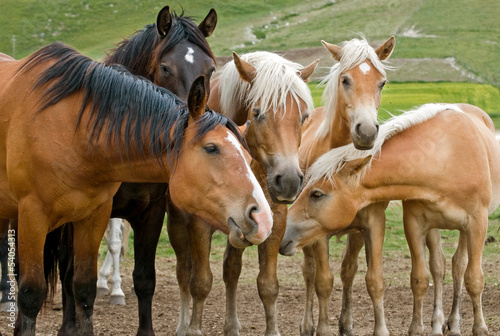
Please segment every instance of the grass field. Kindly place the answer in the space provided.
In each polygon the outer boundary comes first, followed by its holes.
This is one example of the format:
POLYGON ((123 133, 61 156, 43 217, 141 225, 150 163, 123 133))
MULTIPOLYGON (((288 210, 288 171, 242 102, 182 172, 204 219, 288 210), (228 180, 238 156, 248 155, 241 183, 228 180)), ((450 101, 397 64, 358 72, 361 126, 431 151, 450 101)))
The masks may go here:
POLYGON ((370 41, 381 41, 394 34, 398 40, 393 58, 440 58, 453 57, 457 65, 488 83, 500 87, 500 21, 498 17, 500 2, 496 0, 471 1, 467 0, 428 0, 424 1, 398 0, 385 1, 381 0, 311 0, 306 2, 297 0, 278 0, 268 1, 248 0, 244 2, 217 0, 210 3, 200 0, 185 0, 171 3, 157 0, 95 0, 91 1, 47 0, 2 0, 0 15, 2 26, 0 33, 0 52, 13 53, 12 37, 16 38, 16 57, 20 58, 51 42, 59 40, 74 46, 83 53, 97 59, 101 58, 113 45, 148 23, 153 23, 160 8, 168 4, 180 13, 184 7, 186 14, 200 21, 208 12, 210 6, 218 10, 219 18, 217 29, 209 41, 216 55, 228 55, 234 50, 241 52, 255 50, 284 50, 297 48, 320 47, 320 39, 336 43, 354 37, 356 32, 364 33, 370 41))

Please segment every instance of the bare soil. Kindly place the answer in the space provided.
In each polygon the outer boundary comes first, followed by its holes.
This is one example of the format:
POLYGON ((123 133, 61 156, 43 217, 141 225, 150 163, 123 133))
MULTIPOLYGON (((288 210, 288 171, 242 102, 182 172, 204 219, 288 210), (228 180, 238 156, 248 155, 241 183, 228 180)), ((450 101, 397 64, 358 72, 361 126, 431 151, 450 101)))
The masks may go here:
MULTIPOLYGON (((386 318, 391 335, 406 335, 411 319, 412 299, 409 281, 410 262, 408 258, 393 258, 385 261, 384 269, 387 288, 385 298, 386 318)), ((280 293, 277 304, 279 326, 281 335, 299 335, 299 327, 304 305, 304 287, 301 271, 301 254, 293 257, 279 257, 279 265, 280 293)), ((123 288, 127 296, 127 306, 113 306, 108 303, 109 297, 95 300, 94 327, 95 335, 135 335, 138 323, 137 312, 137 299, 130 292, 132 285, 131 275, 132 269, 131 260, 122 265, 123 288)), ((164 257, 157 260, 157 287, 153 305, 153 322, 157 336, 174 335, 178 317, 179 295, 175 275, 175 258, 164 257)), ((258 270, 256 253, 245 253, 243 270, 239 287, 239 316, 242 327, 241 335, 263 335, 265 330, 264 310, 258 295, 255 281, 258 270)), ((220 260, 214 260, 211 265, 214 276, 214 285, 205 305, 203 329, 204 335, 223 335, 223 328, 225 309, 225 294, 220 260)), ((485 278, 490 280, 486 284, 483 296, 483 310, 491 335, 500 335, 500 261, 484 264, 485 278)), ((354 318, 356 335, 371 335, 373 331, 374 319, 370 300, 363 282, 367 264, 360 257, 360 269, 355 281, 354 294, 354 318)), ((37 327, 37 335, 55 335, 62 320, 60 292, 51 308, 46 309, 38 316, 37 327)), ((334 335, 338 334, 338 316, 340 311, 341 283, 337 273, 334 282, 335 288, 330 301, 330 324, 334 335)), ((462 335, 470 335, 472 327, 472 306, 467 294, 464 290, 464 300, 462 306, 462 335)), ((425 298, 424 321, 427 333, 430 333, 433 291, 431 286, 425 298)), ((444 304, 445 312, 450 312, 452 299, 452 286, 448 283, 445 287, 444 304)), ((8 326, 7 313, 0 313, 0 330, 3 335, 9 335, 13 332, 8 326)), ((338 260, 331 260, 331 267, 338 272, 338 260)))

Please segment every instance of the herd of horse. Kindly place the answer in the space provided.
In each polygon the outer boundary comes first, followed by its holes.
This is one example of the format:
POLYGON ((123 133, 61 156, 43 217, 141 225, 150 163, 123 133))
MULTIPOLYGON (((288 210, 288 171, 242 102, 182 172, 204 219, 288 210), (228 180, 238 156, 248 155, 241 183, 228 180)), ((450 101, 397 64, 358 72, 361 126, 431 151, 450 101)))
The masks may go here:
POLYGON ((211 79, 217 62, 206 40, 216 28, 217 14, 213 8, 198 26, 191 18, 176 14, 167 6, 158 13, 157 21, 122 42, 100 63, 59 42, 46 46, 21 61, 0 53, 0 218, 17 231, 18 313, 14 335, 35 336, 36 318, 59 273, 63 298, 63 319, 58 335, 93 335, 92 313, 96 292, 98 249, 110 218, 126 218, 134 231, 134 288, 139 304, 137 336, 153 335, 152 302, 155 286, 155 253, 166 212, 169 239, 177 257, 177 278, 181 295, 177 335, 202 335, 203 306, 213 284, 209 261, 212 234, 218 229, 229 235, 222 266, 227 298, 224 335, 240 335, 236 296, 244 248, 258 244, 259 268, 257 287, 266 314, 266 336, 279 336, 276 305, 279 289, 277 273, 278 254, 291 255, 300 247, 304 253, 303 271, 306 287, 306 306, 300 326, 300 335, 331 335, 327 305, 334 282, 329 265, 328 241, 333 235, 348 234, 341 274, 343 289, 339 334, 354 335, 352 313, 352 286, 360 250, 366 244, 367 265, 366 282, 375 315, 374 336, 389 336, 384 314, 384 286, 382 256, 386 208, 390 200, 403 200, 404 228, 412 258, 411 285, 414 300, 409 335, 424 335, 422 298, 429 286, 429 272, 425 264, 425 244, 428 248, 435 290, 432 335, 460 335, 460 306, 463 283, 472 299, 474 315, 473 335, 488 335, 482 311, 481 295, 484 285, 481 261, 489 214, 500 204, 500 148, 491 119, 481 108, 465 104, 428 104, 378 125, 377 114, 386 77, 387 61, 395 46, 394 36, 373 49, 363 37, 337 45, 321 41, 336 61, 324 81, 324 107, 314 109, 307 83, 319 60, 304 67, 271 52, 235 53, 216 79, 211 79), (453 310, 446 322, 442 308, 442 291, 445 263, 438 229, 460 230, 458 247, 453 259, 453 310), (319 302, 319 320, 315 327, 312 312, 315 291, 319 302))

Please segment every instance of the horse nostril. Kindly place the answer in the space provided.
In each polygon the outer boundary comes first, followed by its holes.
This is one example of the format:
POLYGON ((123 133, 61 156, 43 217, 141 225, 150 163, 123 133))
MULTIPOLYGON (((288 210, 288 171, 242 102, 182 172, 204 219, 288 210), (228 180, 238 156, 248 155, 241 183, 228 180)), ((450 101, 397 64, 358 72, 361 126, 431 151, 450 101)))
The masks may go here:
POLYGON ((361 129, 360 131, 361 125, 361 123, 358 123, 355 127, 355 129, 356 135, 360 136, 361 134, 361 129))
POLYGON ((281 183, 282 176, 280 175, 276 175, 275 178, 275 185, 276 187, 280 187, 281 183))
POLYGON ((303 186, 304 176, 302 173, 299 175, 299 187, 301 188, 303 186))
POLYGON ((258 208, 256 205, 252 205, 248 208, 247 213, 247 217, 250 221, 255 222, 257 222, 256 221, 253 216, 253 213, 257 213, 259 209, 258 208))
POLYGON ((377 123, 375 126, 376 128, 377 134, 379 130, 379 124, 377 123))

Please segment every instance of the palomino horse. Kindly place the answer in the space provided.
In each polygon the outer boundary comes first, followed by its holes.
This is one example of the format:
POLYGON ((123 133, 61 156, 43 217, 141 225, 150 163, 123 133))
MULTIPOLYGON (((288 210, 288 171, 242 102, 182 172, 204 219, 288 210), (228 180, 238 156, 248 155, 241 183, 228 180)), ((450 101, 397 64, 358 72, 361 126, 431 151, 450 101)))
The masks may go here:
MULTIPOLYGON (((355 218, 358 211, 373 203, 404 199, 404 227, 412 258, 411 285, 414 297, 414 308, 421 308, 422 298, 429 286, 429 275, 425 265, 425 238, 430 229, 452 229, 460 231, 460 247, 465 247, 465 259, 462 255, 453 262, 455 276, 465 278, 465 285, 472 301, 474 312, 473 335, 487 335, 487 327, 483 317, 481 299, 484 282, 481 264, 482 255, 489 215, 500 204, 500 146, 495 138, 493 123, 487 114, 475 106, 463 104, 452 105, 430 104, 394 118, 383 125, 374 147, 369 153, 357 151, 351 144, 332 150, 320 158, 308 171, 307 185, 289 212, 287 229, 281 247, 283 253, 293 254, 296 249, 326 234, 337 233, 348 227, 355 218)), ((421 335, 424 331, 412 329, 413 321, 410 330, 410 335, 421 335)), ((382 236, 370 243, 383 245, 383 230, 382 236)))
MULTIPOLYGON (((220 76, 212 82, 212 93, 209 100, 209 106, 223 113, 238 124, 249 123, 244 134, 253 159, 252 168, 261 184, 267 187, 273 213, 273 232, 264 245, 259 246, 259 258, 260 270, 257 281, 259 293, 264 306, 266 317, 266 335, 279 335, 276 314, 276 302, 279 286, 276 272, 279 244, 284 233, 287 207, 284 203, 289 203, 293 201, 302 187, 303 175, 299 167, 298 154, 302 125, 313 102, 306 82, 316 67, 317 60, 306 67, 289 61, 278 55, 266 52, 257 52, 240 56, 234 53, 232 61, 225 65, 220 76)), ((193 217, 187 227, 180 218, 175 218, 169 209, 168 223, 169 237, 178 259, 177 271, 181 294, 181 306, 177 335, 194 334, 201 334, 203 304, 212 286, 212 275, 209 264, 209 253, 213 229, 193 217), (189 322, 190 293, 193 300, 192 316, 189 322)), ((238 278, 241 270, 241 260, 244 249, 249 244, 237 245, 232 243, 227 245, 224 260, 224 271, 223 278, 226 285, 226 316, 224 328, 225 334, 239 335, 240 324, 237 317, 236 302, 236 291, 238 278)))
MULTIPOLYGON (((205 86, 208 93, 210 88, 210 78, 215 68, 215 58, 205 38, 211 35, 217 23, 217 15, 215 10, 211 9, 203 21, 197 26, 189 17, 179 16, 166 6, 158 12, 156 24, 151 24, 119 44, 103 61, 107 64, 121 64, 134 74, 148 78, 156 84, 166 88, 185 101, 191 84, 197 76, 205 75, 206 81, 205 86)), ((154 282, 154 252, 146 252, 150 249, 155 250, 160 230, 156 229, 154 234, 151 227, 162 228, 164 215, 165 203, 167 185, 135 184, 123 183, 115 197, 115 205, 112 215, 130 219, 140 247, 136 252, 137 258, 145 269, 140 271, 141 275, 136 274, 136 281, 154 282), (138 233, 139 229, 151 231, 149 235, 138 233)), ((125 297, 121 287, 121 280, 117 255, 113 255, 112 291, 110 297, 110 303, 125 304, 125 297)), ((148 289, 146 294, 140 288, 137 292, 139 302, 139 320, 151 318, 151 285, 146 284, 138 287, 148 289)), ((101 267, 97 295, 107 293, 107 280, 104 274, 109 274, 109 270, 104 268, 109 262, 101 267)), ((121 244, 120 239, 115 241, 120 234, 121 224, 116 221, 116 225, 110 222, 111 229, 110 235, 113 246, 121 244)), ((151 321, 140 321, 139 325, 152 325, 151 321)))
MULTIPOLYGON (((347 41, 340 46, 323 42, 324 46, 330 51, 334 59, 338 61, 331 69, 329 74, 323 81, 326 85, 323 95, 325 106, 314 110, 303 128, 302 144, 299 149, 301 167, 305 172, 317 158, 329 150, 352 142, 358 149, 368 149, 372 147, 378 132, 377 114, 380 103, 382 89, 386 82, 386 70, 388 66, 382 63, 392 54, 396 40, 392 37, 374 50, 364 38, 347 41)), ((306 300, 304 314, 300 325, 301 335, 314 335, 313 310, 314 290, 315 288, 319 304, 319 317, 316 331, 318 335, 331 335, 328 314, 328 303, 333 286, 333 277, 328 260, 328 242, 330 237, 325 237, 303 248, 304 256, 303 272, 306 285, 306 300)), ((375 293, 371 292, 375 307, 382 307, 375 310, 375 330, 387 330, 383 313, 383 304, 375 293)), ((370 224, 363 220, 356 220, 356 226, 361 229, 370 224)), ((379 331, 374 334, 380 335, 379 331)))
POLYGON ((1 197, 0 218, 18 218, 19 280, 17 335, 35 335, 35 321, 47 291, 43 267, 43 251, 46 234, 65 223, 72 222, 74 233, 74 297, 78 335, 93 335, 92 317, 96 288, 98 249, 112 210, 113 197, 122 181, 147 183, 168 182, 173 202, 182 210, 199 215, 222 230, 230 233, 232 240, 237 238, 257 244, 265 241, 272 228, 272 216, 269 205, 248 164, 249 156, 245 154, 238 140, 239 132, 230 120, 205 108, 207 97, 203 76, 195 80, 189 93, 187 106, 171 93, 125 71, 96 62, 57 42, 41 49, 24 60, 0 62, 0 79, 4 85, 0 90, 0 113, 3 119, 1 140, 2 164, 0 174, 1 197), (200 166, 206 167, 203 173, 195 168, 200 166))
MULTIPOLYGON (((165 87, 182 99, 186 99, 191 82, 199 75, 206 75, 205 89, 209 93, 209 79, 215 68, 215 58, 206 40, 212 33, 215 28, 217 20, 217 13, 212 9, 201 23, 197 26, 189 17, 179 16, 169 10, 168 6, 159 11, 156 24, 148 25, 128 39, 123 41, 103 60, 107 64, 120 64, 136 75, 148 78, 158 85, 165 87)), ((153 334, 151 311, 155 285, 155 253, 165 214, 168 191, 168 185, 164 183, 123 183, 114 197, 112 216, 128 220, 134 230, 135 267, 133 275, 135 292, 138 299, 139 320, 138 335, 148 335, 153 334)), ((65 277, 65 303, 63 323, 59 335, 70 335, 75 322, 75 310, 72 297, 71 286, 72 282, 71 278, 72 268, 70 264, 65 277)), ((117 279, 113 284, 113 292, 121 293, 121 287, 115 291, 115 285, 120 283, 117 279)), ((172 206, 173 211, 179 211, 172 206)), ((123 301, 118 296, 117 301, 123 301)))

